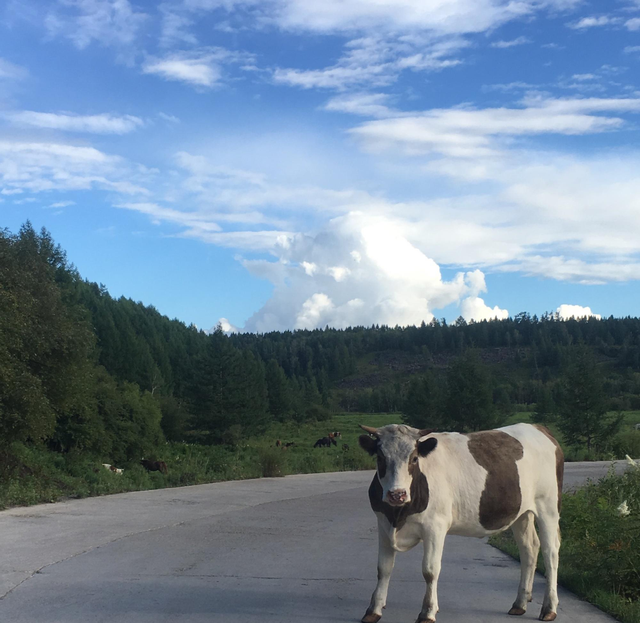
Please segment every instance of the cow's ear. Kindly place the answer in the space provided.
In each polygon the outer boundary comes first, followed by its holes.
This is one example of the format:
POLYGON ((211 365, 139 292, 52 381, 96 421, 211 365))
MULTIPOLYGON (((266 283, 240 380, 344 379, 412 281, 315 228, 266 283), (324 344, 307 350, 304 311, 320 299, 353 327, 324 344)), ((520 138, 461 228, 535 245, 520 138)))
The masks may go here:
POLYGON ((361 447, 371 455, 375 455, 377 451, 378 441, 377 439, 373 438, 368 435, 360 435, 359 438, 359 443, 361 447))
POLYGON ((435 437, 431 437, 421 441, 419 441, 417 445, 418 452, 421 457, 425 457, 432 451, 436 448, 438 442, 435 437))

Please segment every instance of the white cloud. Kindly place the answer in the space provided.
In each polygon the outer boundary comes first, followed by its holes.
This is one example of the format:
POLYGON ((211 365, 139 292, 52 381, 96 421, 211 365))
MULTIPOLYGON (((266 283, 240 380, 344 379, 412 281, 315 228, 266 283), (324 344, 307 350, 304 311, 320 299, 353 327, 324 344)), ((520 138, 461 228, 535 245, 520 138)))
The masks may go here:
POLYGON ((640 30, 640 18, 634 18, 627 20, 625 23, 626 28, 631 31, 635 31, 640 30))
POLYGON ((395 39, 384 39, 377 36, 367 36, 347 42, 346 52, 335 65, 321 69, 305 70, 286 68, 275 68, 273 75, 274 82, 307 89, 318 88, 341 90, 357 87, 383 86, 393 83, 403 70, 422 71, 436 71, 459 64, 460 60, 451 58, 469 43, 457 36, 444 39, 434 39, 418 35, 414 35, 395 39))
POLYGON ((76 202, 72 201, 60 201, 49 205, 48 208, 62 208, 71 206, 76 204, 76 202))
POLYGON ((378 150, 399 147, 409 154, 439 153, 451 157, 466 157, 497 156, 502 146, 496 138, 552 134, 577 135, 594 133, 617 129, 625 122, 619 117, 594 114, 606 112, 640 112, 640 98, 602 99, 595 98, 573 99, 548 99, 536 97, 523 100, 524 108, 463 109, 437 109, 414 114, 367 122, 349 131, 371 149, 378 150))
POLYGON ((23 79, 27 77, 28 73, 26 69, 18 65, 12 63, 6 60, 7 59, 0 58, 0 80, 19 80, 23 79))
POLYGON ((635 53, 640 52, 640 45, 638 46, 627 46, 624 48, 624 52, 627 53, 635 53))
POLYGON ((120 157, 106 154, 92 147, 79 146, 62 143, 27 142, 4 140, 0 140, 0 186, 9 191, 38 192, 60 190, 83 190, 98 188, 124 194, 148 194, 148 190, 142 185, 147 182, 148 172, 142 167, 133 166, 120 157))
POLYGON ((161 58, 149 57, 142 66, 143 73, 159 75, 167 80, 185 82, 193 86, 203 88, 211 88, 220 84, 223 77, 223 65, 231 63, 245 62, 254 57, 244 53, 238 53, 216 47, 209 47, 187 52, 177 52, 168 54, 161 58))
POLYGON ((597 16, 585 17, 573 23, 567 24, 570 28, 579 30, 610 25, 616 24, 620 22, 619 18, 604 15, 602 16, 597 16))
POLYGON ((32 127, 61 130, 65 131, 104 134, 126 134, 144 125, 144 121, 137 117, 129 115, 119 116, 110 114, 80 115, 65 113, 49 113, 30 111, 9 112, 1 115, 15 125, 26 127, 32 127))
POLYGON ((594 317, 600 321, 601 316, 592 312, 590 307, 584 307, 577 305, 562 304, 557 308, 556 312, 560 318, 564 320, 572 318, 581 319, 579 318, 594 317))
POLYGON ((470 313, 469 318, 504 316, 504 310, 482 307, 476 299, 478 291, 484 288, 484 275, 478 270, 466 274, 460 273, 450 281, 443 280, 438 264, 410 242, 392 220, 385 217, 373 218, 360 212, 331 220, 325 229, 314 236, 295 235, 288 245, 274 251, 275 261, 247 260, 243 263, 254 275, 268 279, 274 284, 274 294, 264 307, 250 318, 243 329, 251 331, 264 331, 291 328, 310 329, 327 325, 338 327, 378 324, 401 325, 417 324, 433 319, 433 311, 451 304, 461 304, 464 313, 470 313), (336 268, 341 268, 340 279, 336 279, 336 268))
POLYGON ((128 0, 58 0, 54 8, 48 12, 45 18, 45 26, 50 37, 56 37, 60 36, 71 40, 78 49, 84 49, 95 41, 105 46, 114 47, 129 46, 133 44, 142 25, 148 17, 145 13, 136 11, 128 0))
POLYGON ((233 333, 237 333, 239 330, 236 326, 229 322, 227 318, 221 317, 218 322, 217 325, 210 330, 209 333, 213 333, 219 326, 224 333, 228 335, 233 333))
POLYGON ((586 73, 582 74, 574 74, 572 77, 573 80, 582 81, 588 81, 596 79, 598 77, 594 74, 590 73, 586 73))
POLYGON ((527 44, 532 42, 528 37, 520 36, 515 39, 506 41, 502 40, 491 43, 491 47, 498 48, 508 48, 522 45, 527 44))
POLYGON ((390 116, 394 116, 394 112, 387 107, 386 103, 389 99, 388 94, 378 93, 350 93, 352 94, 343 95, 332 98, 325 104, 324 109, 328 111, 350 113, 369 117, 384 118, 390 116))
POLYGON ((491 307, 487 306, 482 298, 470 296, 464 299, 461 304, 461 315, 468 321, 472 320, 477 321, 499 319, 505 319, 509 317, 508 310, 499 308, 498 306, 491 307))

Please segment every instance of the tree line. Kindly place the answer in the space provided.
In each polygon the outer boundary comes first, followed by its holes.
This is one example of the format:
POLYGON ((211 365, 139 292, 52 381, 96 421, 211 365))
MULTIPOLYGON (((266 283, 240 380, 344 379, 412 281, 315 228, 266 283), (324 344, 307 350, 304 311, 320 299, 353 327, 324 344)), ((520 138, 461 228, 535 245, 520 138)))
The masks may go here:
POLYGON ((514 403, 537 404, 541 417, 555 417, 563 398, 561 388, 579 350, 587 353, 606 407, 640 408, 640 318, 562 320, 549 313, 539 317, 522 314, 506 320, 476 323, 435 321, 416 327, 381 326, 227 335, 219 329, 210 334, 162 315, 153 307, 125 298, 113 299, 105 286, 84 280, 46 230, 36 232, 28 222, 16 233, 0 230, 0 444, 6 447, 13 442, 45 443, 55 452, 91 452, 120 462, 146 456, 164 440, 235 444, 244 434, 262 431, 273 421, 325 420, 331 411, 350 410, 387 412, 403 411, 410 420, 422 412, 441 425, 467 430, 494 425, 509 413, 514 403), (371 387, 361 382, 356 390, 344 390, 345 381, 359 377, 359 362, 369 354, 388 351, 404 353, 419 365, 419 373, 400 373, 371 387), (487 353, 498 353, 497 361, 487 361, 487 353))

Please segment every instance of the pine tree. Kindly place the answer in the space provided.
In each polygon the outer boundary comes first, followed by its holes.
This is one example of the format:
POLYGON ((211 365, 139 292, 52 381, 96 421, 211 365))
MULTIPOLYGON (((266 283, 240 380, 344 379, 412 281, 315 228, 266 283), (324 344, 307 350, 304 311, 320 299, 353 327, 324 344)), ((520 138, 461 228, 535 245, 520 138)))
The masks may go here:
POLYGON ((427 372, 426 374, 412 378, 407 389, 405 399, 402 405, 403 420, 408 424, 419 429, 440 427, 442 414, 442 393, 432 372, 427 372))
POLYGON ((560 386, 558 412, 558 425, 567 444, 573 446, 585 446, 590 453, 592 448, 603 449, 619 430, 624 416, 607 416, 607 400, 603 386, 603 378, 592 352, 582 346, 576 349, 566 367, 560 386))
POLYGON ((500 418, 494 406, 492 396, 492 388, 489 376, 474 351, 468 351, 464 355, 455 360, 449 370, 447 377, 447 387, 446 408, 443 415, 443 425, 458 431, 491 429, 500 423, 500 418))

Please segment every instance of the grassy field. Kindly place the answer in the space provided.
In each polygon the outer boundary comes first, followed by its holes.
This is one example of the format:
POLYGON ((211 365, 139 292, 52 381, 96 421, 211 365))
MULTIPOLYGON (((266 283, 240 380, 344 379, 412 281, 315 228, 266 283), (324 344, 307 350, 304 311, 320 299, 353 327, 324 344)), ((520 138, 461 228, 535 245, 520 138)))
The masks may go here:
MULTIPOLYGON (((163 460, 169 465, 169 474, 149 473, 136 463, 117 465, 125 470, 121 476, 106 471, 100 463, 111 463, 108 457, 90 457, 80 454, 58 454, 33 446, 13 445, 9 456, 0 457, 0 508, 54 501, 69 497, 83 497, 149 489, 189 485, 228 480, 278 476, 290 474, 373 469, 374 461, 358 447, 357 437, 361 434, 360 423, 378 427, 385 424, 402 422, 400 414, 339 414, 324 422, 274 424, 263 434, 248 437, 235 446, 203 446, 180 443, 168 443, 157 449, 156 455, 148 458, 163 460), (313 449, 313 443, 332 431, 341 431, 337 447, 313 449), (275 447, 277 439, 284 443, 294 442, 293 446, 284 450, 275 447)), ((628 446, 637 450, 617 451, 622 457, 626 452, 640 458, 640 432, 633 430, 633 425, 640 420, 640 411, 626 412, 625 429, 620 435, 628 446)), ((508 423, 529 421, 530 412, 518 411, 508 423)), ((568 460, 583 460, 584 454, 565 448, 568 460)), ((562 440, 552 423, 549 428, 562 440)))
POLYGON ((15 444, 7 456, 0 457, 0 508, 54 501, 70 497, 83 497, 149 489, 190 485, 221 481, 293 474, 370 469, 374 468, 374 460, 359 448, 357 437, 363 432, 358 428, 359 423, 375 426, 400 422, 400 415, 349 414, 336 416, 326 422, 274 424, 265 434, 246 438, 235 447, 223 446, 204 446, 179 443, 168 443, 158 449, 153 459, 164 460, 169 468, 169 473, 147 472, 135 462, 116 466, 124 469, 124 474, 120 475, 106 471, 101 464, 110 462, 108 457, 93 458, 80 454, 57 454, 42 448, 15 444), (313 449, 315 441, 333 431, 340 431, 342 435, 337 447, 313 449), (295 445, 285 450, 274 446, 279 438, 284 443, 293 441, 295 445))

